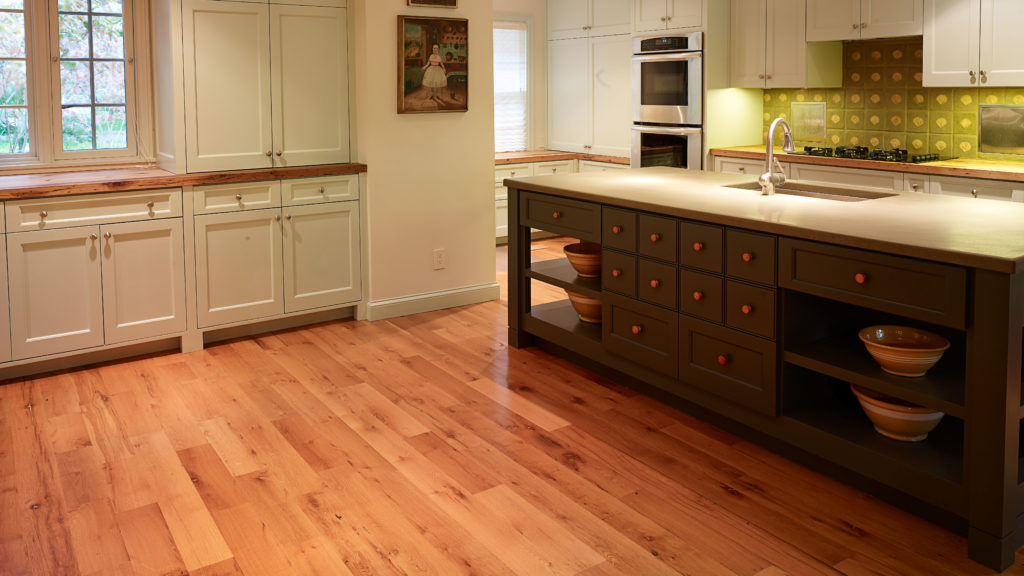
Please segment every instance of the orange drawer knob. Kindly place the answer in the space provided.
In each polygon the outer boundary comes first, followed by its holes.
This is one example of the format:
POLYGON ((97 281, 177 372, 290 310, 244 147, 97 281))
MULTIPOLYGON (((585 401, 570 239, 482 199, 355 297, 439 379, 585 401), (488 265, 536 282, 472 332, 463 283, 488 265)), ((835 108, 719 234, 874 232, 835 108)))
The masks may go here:
POLYGON ((752 253, 747 252, 743 253, 741 257, 744 262, 750 262, 754 260, 755 256, 753 253, 752 253))
POLYGON ((612 276, 616 278, 620 277, 622 274, 622 270, 618 269, 613 269, 612 272, 612 276))
POLYGON ((650 237, 652 243, 656 243, 657 242, 661 239, 661 235, 657 233, 652 233, 650 237))
POLYGON ((705 294, 701 291, 694 291, 692 295, 694 301, 699 301, 703 299, 705 294))
POLYGON ((695 242, 693 245, 693 249, 695 252, 699 252, 703 250, 704 248, 704 244, 700 242, 695 242))
POLYGON ((617 235, 621 233, 623 229, 622 228, 622 227, 618 225, 614 225, 612 228, 612 232, 617 235))
POLYGON ((634 335, 638 335, 642 333, 643 331, 643 327, 639 325, 633 325, 631 329, 631 330, 634 335))
POLYGON ((656 279, 650 280, 650 284, 651 288, 658 288, 660 285, 660 281, 656 279))
POLYGON ((728 365, 731 361, 731 358, 727 355, 723 354, 718 356, 717 361, 719 365, 724 366, 728 365))
POLYGON ((752 306, 748 304, 744 304, 741 308, 741 310, 743 314, 747 315, 751 314, 753 310, 752 306))
POLYGON ((856 283, 859 284, 864 284, 868 281, 868 277, 866 274, 862 273, 857 273, 854 278, 856 283))
POLYGON ((555 219, 559 219, 562 217, 562 213, 557 211, 553 213, 553 218, 555 219))

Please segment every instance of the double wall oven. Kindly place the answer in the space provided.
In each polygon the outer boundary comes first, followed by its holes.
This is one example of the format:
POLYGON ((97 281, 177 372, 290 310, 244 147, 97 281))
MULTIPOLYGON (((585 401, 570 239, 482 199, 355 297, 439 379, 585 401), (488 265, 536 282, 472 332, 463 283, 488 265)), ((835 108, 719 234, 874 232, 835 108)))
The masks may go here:
POLYGON ((703 90, 702 33, 683 35, 633 38, 632 75, 632 90, 633 113, 631 167, 664 166, 701 169, 702 152, 703 90))

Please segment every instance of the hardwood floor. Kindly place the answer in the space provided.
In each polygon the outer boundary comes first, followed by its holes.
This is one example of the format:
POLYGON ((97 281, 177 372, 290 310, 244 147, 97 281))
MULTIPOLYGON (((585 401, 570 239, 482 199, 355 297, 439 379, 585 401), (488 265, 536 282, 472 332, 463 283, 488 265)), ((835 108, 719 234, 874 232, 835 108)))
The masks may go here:
MULTIPOLYGON (((220 344, 190 355, 170 354, 11 382, 0 386, 0 574, 67 575, 519 575, 642 576, 671 575, 980 575, 993 573, 966 559, 965 539, 537 349, 510 349, 506 343, 505 291, 501 301, 372 323, 341 321, 220 344)), ((534 252, 536 258, 559 256, 559 240, 551 240, 534 252)), ((499 278, 504 280, 504 249, 498 249, 499 278)), ((1009 574, 1024 574, 1020 556, 1009 574)), ((554 289, 539 298, 562 298, 554 289)))

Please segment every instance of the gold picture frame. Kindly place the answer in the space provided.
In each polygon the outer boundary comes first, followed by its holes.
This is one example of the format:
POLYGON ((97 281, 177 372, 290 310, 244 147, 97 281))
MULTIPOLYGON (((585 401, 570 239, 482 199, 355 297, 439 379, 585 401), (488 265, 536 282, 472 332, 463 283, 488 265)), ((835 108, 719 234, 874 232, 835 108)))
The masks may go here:
POLYGON ((457 8, 457 0, 407 0, 407 5, 410 6, 436 7, 449 8, 457 8))
POLYGON ((441 18, 398 15, 399 60, 398 83, 398 113, 468 112, 468 20, 460 18, 441 18))

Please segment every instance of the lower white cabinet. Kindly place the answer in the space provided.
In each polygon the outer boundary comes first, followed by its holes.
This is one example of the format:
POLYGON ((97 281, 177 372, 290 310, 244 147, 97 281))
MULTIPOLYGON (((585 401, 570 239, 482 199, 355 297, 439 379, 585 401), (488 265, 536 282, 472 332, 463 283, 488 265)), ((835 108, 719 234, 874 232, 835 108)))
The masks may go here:
POLYGON ((937 194, 1020 202, 1024 202, 1024 184, 1012 182, 954 177, 930 176, 928 185, 930 193, 937 194))
POLYGON ((0 234, 0 362, 5 362, 11 360, 12 356, 10 326, 9 304, 8 293, 8 272, 6 250, 6 237, 0 234))
POLYGON ((622 164, 606 162, 602 162, 589 160, 580 160, 578 164, 578 172, 602 172, 612 170, 628 169, 631 167, 627 164, 622 164))
POLYGON ((848 186, 882 192, 898 192, 904 190, 904 176, 902 172, 850 168, 793 163, 789 163, 789 177, 794 180, 798 180, 848 186))
MULTIPOLYGON (((764 167, 765 162, 762 160, 716 156, 713 162, 715 172, 742 174, 758 177, 765 172, 764 167)), ((789 163, 780 163, 788 179, 790 174, 789 163)))
POLYGON ((284 301, 286 313, 294 312, 358 300, 361 292, 359 255, 355 248, 359 246, 358 202, 336 202, 284 208, 285 219, 283 243, 284 301))

